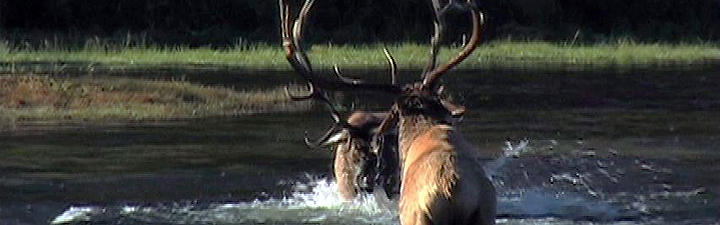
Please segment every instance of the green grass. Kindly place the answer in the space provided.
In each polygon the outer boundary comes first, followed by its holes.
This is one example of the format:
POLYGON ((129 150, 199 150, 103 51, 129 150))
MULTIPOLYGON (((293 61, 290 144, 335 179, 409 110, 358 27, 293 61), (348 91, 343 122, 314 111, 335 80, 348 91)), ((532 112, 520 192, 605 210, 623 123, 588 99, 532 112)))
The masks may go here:
MULTIPOLYGON (((458 67, 469 69, 496 68, 534 68, 563 69, 568 66, 594 67, 625 67, 638 66, 691 65, 717 63, 720 59, 720 47, 713 44, 646 44, 623 41, 607 44, 583 45, 573 45, 565 43, 506 41, 494 41, 480 46, 471 57, 466 60, 458 67)), ((124 67, 149 67, 183 65, 206 66, 228 66, 262 70, 291 70, 280 46, 257 44, 243 44, 232 49, 220 50, 205 47, 201 48, 173 47, 139 47, 115 48, 111 46, 88 46, 78 51, 59 50, 53 47, 48 50, 31 50, 13 49, 0 42, 0 63, 5 63, 0 70, 9 71, 13 70, 15 65, 31 62, 50 63, 84 63, 88 65, 104 65, 124 67)), ((309 52, 309 56, 315 68, 328 69, 336 64, 346 69, 387 68, 386 61, 382 52, 383 45, 342 46, 324 45, 313 45, 309 52)), ((409 43, 387 46, 396 59, 400 69, 422 69, 427 61, 429 46, 409 43)), ((441 50, 440 60, 447 60, 459 51, 459 47, 446 47, 441 50)))
MULTIPOLYGON (((260 113, 306 111, 310 109, 312 101, 296 102, 289 100, 281 88, 259 91, 238 91, 223 87, 214 87, 194 84, 184 81, 168 81, 122 78, 69 78, 65 79, 33 75, 0 75, 0 121, 37 120, 85 120, 112 119, 151 120, 244 115, 260 113)), ((300 87, 292 86, 297 92, 300 87)))
MULTIPOLYGON (((0 121, 37 120, 133 119, 137 120, 190 118, 310 110, 310 102, 290 102, 280 88, 268 90, 239 91, 224 87, 213 87, 194 84, 184 81, 168 81, 124 78, 62 78, 32 75, 26 71, 42 73, 62 71, 68 65, 84 67, 105 66, 121 68, 172 67, 189 65, 196 66, 225 66, 245 69, 281 71, 291 69, 280 46, 256 44, 240 44, 233 49, 219 50, 208 48, 166 47, 124 47, 96 45, 88 45, 82 50, 70 51, 59 48, 47 48, 43 50, 27 50, 9 47, 8 43, 0 41, 0 121)), ((720 47, 712 44, 644 44, 627 41, 590 45, 577 45, 539 42, 496 41, 481 45, 474 54, 457 67, 467 69, 485 69, 490 68, 563 70, 569 68, 591 69, 608 68, 716 65, 720 60, 720 47)), ((345 69, 387 69, 381 45, 345 46, 313 45, 308 54, 315 68, 329 69, 336 64, 345 69)), ((400 69, 422 69, 427 61, 429 46, 419 44, 405 43, 387 46, 395 57, 400 69)), ((459 51, 459 47, 446 47, 441 50, 440 61, 447 60, 459 51)))
POLYGON ((618 43, 575 46, 566 44, 555 44, 540 42, 495 42, 486 46, 487 51, 478 51, 479 63, 483 62, 487 65, 494 65, 499 66, 514 65, 527 67, 558 66, 618 67, 637 66, 690 65, 720 62, 720 47, 710 44, 640 44, 624 41, 618 43))

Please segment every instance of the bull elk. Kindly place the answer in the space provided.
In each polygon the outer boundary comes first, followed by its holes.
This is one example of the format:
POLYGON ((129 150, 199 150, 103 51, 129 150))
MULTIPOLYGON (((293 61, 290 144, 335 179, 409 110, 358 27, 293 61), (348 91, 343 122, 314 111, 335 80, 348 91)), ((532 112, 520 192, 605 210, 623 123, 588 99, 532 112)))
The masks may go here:
MULTIPOLYGON (((397 194, 399 187, 399 178, 397 152, 397 132, 385 132, 381 135, 383 140, 390 140, 380 145, 370 145, 377 135, 378 127, 387 113, 356 111, 351 114, 346 121, 341 120, 340 114, 334 107, 326 92, 321 87, 330 83, 311 79, 314 75, 309 61, 305 53, 301 49, 302 30, 303 22, 314 0, 307 1, 301 10, 300 15, 293 25, 289 19, 288 7, 280 0, 280 10, 282 24, 283 42, 287 55, 287 59, 296 71, 307 80, 310 90, 310 94, 303 96, 294 96, 286 87, 286 93, 292 100, 299 101, 311 99, 317 99, 325 103, 330 110, 334 123, 332 127, 317 141, 313 142, 306 137, 305 144, 312 148, 319 148, 333 145, 335 150, 334 165, 334 174, 338 185, 337 190, 344 199, 349 200, 353 199, 359 191, 372 192, 375 186, 382 186, 388 195, 397 194)), ((396 63, 386 49, 385 54, 390 65, 393 85, 395 83, 396 71, 396 63)), ((335 73, 345 84, 352 85, 361 83, 359 81, 343 77, 336 65, 335 73)))
POLYGON ((389 115, 381 126, 381 131, 390 125, 393 120, 398 120, 399 146, 400 159, 402 166, 402 176, 400 206, 400 219, 402 224, 495 224, 496 200, 494 187, 485 174, 474 153, 474 148, 463 138, 461 133, 453 126, 453 117, 464 113, 464 108, 454 104, 443 97, 437 80, 450 69, 462 61, 475 49, 479 42, 482 23, 482 14, 469 1, 462 5, 469 10, 472 18, 473 30, 470 40, 459 54, 446 64, 436 67, 435 63, 443 25, 442 18, 453 2, 451 2, 441 8, 437 1, 433 1, 435 16, 435 34, 432 41, 431 59, 421 81, 407 86, 395 102, 389 115))
POLYGON ((438 0, 432 0, 435 17, 435 29, 431 44, 430 60, 420 80, 402 87, 394 84, 368 84, 357 82, 349 82, 343 79, 332 80, 313 75, 307 55, 299 47, 303 29, 303 24, 314 1, 306 0, 294 24, 289 19, 288 6, 280 0, 284 49, 289 62, 302 77, 316 90, 304 98, 314 97, 327 102, 323 92, 318 87, 346 90, 383 92, 396 96, 390 111, 382 121, 376 135, 377 139, 393 127, 398 127, 398 151, 401 169, 400 212, 400 220, 402 224, 494 224, 496 205, 495 189, 485 174, 475 154, 475 150, 454 126, 454 117, 464 113, 464 107, 457 105, 444 96, 439 81, 441 76, 468 57, 475 49, 479 43, 483 16, 470 0, 461 4, 451 0, 445 5, 441 5, 438 0), (469 10, 472 23, 472 35, 459 54, 443 65, 435 66, 444 27, 443 17, 454 5, 469 10))

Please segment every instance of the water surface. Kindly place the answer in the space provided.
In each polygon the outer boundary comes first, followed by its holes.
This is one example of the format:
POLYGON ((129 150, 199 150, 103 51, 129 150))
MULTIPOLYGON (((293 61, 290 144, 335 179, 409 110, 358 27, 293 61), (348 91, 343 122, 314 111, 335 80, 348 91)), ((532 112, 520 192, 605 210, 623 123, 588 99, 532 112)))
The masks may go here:
MULTIPOLYGON (((447 81, 453 96, 472 108, 458 127, 478 149, 478 154, 498 191, 498 224, 717 224, 720 219, 720 114, 720 83, 712 71, 672 71, 661 75, 640 71, 611 71, 539 74, 531 72, 507 75, 501 71, 461 72, 447 81)), ((397 224, 397 202, 381 193, 365 194, 350 202, 344 202, 334 191, 334 181, 331 175, 332 152, 328 150, 310 150, 302 142, 305 131, 312 137, 321 134, 331 121, 325 111, 297 114, 281 114, 153 122, 76 122, 70 123, 22 122, 0 125, 0 224, 391 224, 397 224)), ((254 84, 218 77, 203 79, 190 71, 187 79, 213 84, 221 83, 241 89, 252 88, 254 84)), ((295 80, 274 73, 255 85, 261 87, 280 85, 295 80)), ((381 81, 384 74, 357 71, 381 81)), ((206 71, 198 74, 210 76, 217 72, 206 71)), ((363 103, 367 105, 382 107, 382 103, 363 103)), ((403 79, 415 77, 411 70, 403 79)), ((265 76, 259 72, 254 78, 265 76)))
MULTIPOLYGON (((396 201, 377 194, 363 195, 351 203, 344 202, 333 192, 335 183, 330 175, 331 151, 306 149, 301 142, 304 130, 318 134, 329 119, 306 115, 280 115, 135 124, 20 124, 0 137, 4 154, 0 189, 3 193, 0 206, 3 224, 73 223, 124 224, 250 224, 255 223, 396 224, 396 201)), ((529 222, 545 224, 604 223, 662 224, 667 223, 715 223, 719 217, 718 183, 720 139, 717 134, 718 119, 692 125, 687 121, 657 122, 661 114, 671 119, 678 116, 676 112, 640 111, 623 111, 635 115, 636 122, 646 128, 628 133, 624 130, 598 129, 618 125, 608 120, 587 121, 584 117, 618 117, 607 111, 558 110, 553 112, 526 112, 513 118, 542 118, 549 113, 555 116, 540 123, 509 118, 507 111, 479 111, 469 114, 462 124, 467 137, 479 148, 478 152, 498 189, 500 223, 519 224, 529 222)), ((715 112, 694 112, 696 116, 712 117, 715 112)))

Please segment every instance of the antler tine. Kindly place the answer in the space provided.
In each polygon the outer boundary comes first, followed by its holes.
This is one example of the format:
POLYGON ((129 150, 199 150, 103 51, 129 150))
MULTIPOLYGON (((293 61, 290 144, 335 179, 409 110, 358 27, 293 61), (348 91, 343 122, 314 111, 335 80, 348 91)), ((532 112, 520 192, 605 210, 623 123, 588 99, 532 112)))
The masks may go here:
POLYGON ((345 122, 341 120, 340 112, 334 107, 332 102, 321 89, 316 89, 312 83, 308 83, 309 94, 302 96, 293 95, 289 90, 288 86, 284 86, 285 93, 287 97, 294 101, 302 101, 311 99, 315 98, 320 100, 327 105, 331 112, 333 119, 336 124, 344 124, 345 122))
POLYGON ((336 63, 333 67, 335 75, 343 82, 349 84, 359 84, 363 83, 363 81, 359 79, 352 78, 344 76, 341 72, 339 67, 336 63))
POLYGON ((308 136, 308 134, 306 131, 305 134, 304 141, 307 146, 311 148, 317 149, 323 147, 328 140, 332 137, 334 133, 336 133, 338 126, 337 124, 334 124, 331 128, 327 130, 325 134, 316 141, 311 141, 308 136))
POLYGON ((300 101, 307 100, 315 98, 321 100, 329 108, 334 122, 333 125, 318 141, 314 142, 315 144, 309 140, 306 133, 306 144, 314 149, 322 145, 320 143, 325 142, 333 132, 335 130, 339 127, 351 127, 347 122, 343 121, 341 116, 338 110, 334 107, 332 102, 325 94, 322 90, 316 88, 312 83, 308 83, 309 94, 302 96, 296 96, 292 94, 289 90, 288 86, 285 86, 285 92, 288 97, 289 98, 294 101, 300 101))
POLYGON ((289 12, 288 5, 285 4, 283 0, 279 0, 279 12, 280 16, 281 30, 283 42, 291 35, 286 31, 290 30, 288 29, 289 23, 289 12))
POLYGON ((325 94, 322 90, 316 89, 312 83, 308 83, 310 94, 302 96, 295 96, 291 94, 287 85, 285 88, 285 92, 288 97, 294 101, 298 101, 307 100, 315 98, 321 100, 330 110, 333 121, 333 124, 326 132, 321 138, 314 142, 310 140, 306 131, 305 137, 305 141, 306 145, 312 148, 318 148, 323 147, 325 142, 335 133, 338 128, 347 128, 351 126, 347 122, 343 121, 341 116, 338 110, 333 106, 332 102, 325 94))
MULTIPOLYGON (((386 58, 390 67, 391 81, 391 85, 396 85, 397 83, 396 79, 397 75, 397 66, 396 62, 394 58, 386 47, 385 46, 383 50, 386 58)), ((335 64, 333 68, 336 76, 343 82, 349 84, 362 84, 363 82, 362 80, 353 78, 347 77, 341 73, 339 68, 337 64, 335 64)))
POLYGON ((294 101, 300 101, 307 100, 313 98, 316 94, 314 87, 315 86, 310 83, 307 83, 307 85, 309 89, 310 94, 308 94, 304 96, 297 96, 290 93, 288 86, 286 86, 284 87, 285 93, 287 97, 294 101))
POLYGON ((312 68, 307 56, 302 49, 302 34, 304 23, 313 4, 315 0, 306 0, 297 18, 293 23, 290 17, 289 7, 283 0, 279 0, 280 13, 282 34, 283 46, 285 50, 287 60, 298 73, 300 75, 307 80, 312 83, 312 68))
POLYGON ((470 10, 473 27, 472 35, 469 41, 464 46, 462 51, 451 60, 445 64, 430 71, 426 73, 422 84, 424 89, 433 89, 439 77, 452 68, 461 62, 469 56, 475 49, 479 43, 481 34, 481 28, 483 21, 484 17, 482 13, 472 4, 471 0, 465 3, 465 7, 470 10))
POLYGON ((440 45, 442 41, 444 32, 445 21, 444 16, 445 12, 454 4, 454 0, 450 0, 446 5, 441 7, 440 1, 436 0, 431 1, 433 9, 434 17, 433 16, 434 32, 431 38, 431 55, 429 59, 428 64, 423 73, 423 75, 431 71, 435 68, 438 54, 440 49, 440 45))
POLYGON ((317 87, 333 89, 345 89, 371 91, 380 91, 393 94, 400 93, 402 89, 396 85, 378 84, 368 84, 356 82, 349 82, 346 80, 334 81, 313 75, 311 64, 306 54, 302 48, 302 38, 305 22, 315 0, 306 0, 303 5, 297 18, 293 22, 290 18, 289 7, 283 0, 279 0, 283 46, 285 50, 287 60, 300 76, 317 87))
POLYGON ((331 100, 326 96, 324 92, 321 90, 316 89, 312 83, 308 83, 309 90, 309 94, 302 96, 297 96, 290 93, 288 86, 285 86, 285 93, 291 100, 295 101, 299 101, 308 100, 314 98, 316 98, 320 100, 324 103, 329 107, 331 111, 331 115, 333 118, 334 122, 339 124, 344 123, 341 119, 340 113, 334 107, 331 100))
POLYGON ((386 47, 385 46, 383 50, 387 60, 390 67, 391 79, 391 83, 392 85, 396 85, 397 83, 396 78, 397 80, 397 65, 395 60, 386 47))
POLYGON ((429 59, 428 64, 423 73, 423 75, 426 74, 434 69, 436 65, 437 57, 438 53, 440 49, 440 44, 442 36, 443 30, 443 26, 441 25, 441 21, 445 22, 436 15, 434 23, 434 33, 432 37, 431 38, 431 48, 430 53, 431 55, 429 59))
POLYGON ((321 138, 314 142, 310 141, 308 137, 306 131, 305 137, 305 141, 306 145, 312 148, 318 148, 324 146, 324 143, 340 128, 349 128, 351 127, 347 122, 343 120, 340 114, 326 95, 320 91, 315 91, 310 94, 308 98, 316 98, 324 102, 329 109, 334 122, 333 124, 326 132, 321 138))
POLYGON ((345 121, 342 120, 340 114, 336 108, 334 107, 332 102, 324 95, 320 95, 318 98, 325 103, 330 110, 331 111, 331 115, 333 118, 335 124, 340 124, 344 126, 347 125, 345 121))
MULTIPOLYGON (((305 19, 306 19, 311 8, 315 0, 306 0, 303 5, 297 18, 293 26, 293 34, 295 47, 296 46, 301 48, 302 34, 305 23, 305 19)), ((300 52, 306 60, 308 58, 307 57, 304 52, 305 51, 300 51, 300 52)))

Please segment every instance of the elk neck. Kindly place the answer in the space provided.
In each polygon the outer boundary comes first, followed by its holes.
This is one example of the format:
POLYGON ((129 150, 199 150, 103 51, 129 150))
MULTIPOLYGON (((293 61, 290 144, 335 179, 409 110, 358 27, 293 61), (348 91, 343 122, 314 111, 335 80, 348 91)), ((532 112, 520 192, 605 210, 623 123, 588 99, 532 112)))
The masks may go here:
POLYGON ((401 116, 399 120, 399 136, 400 162, 404 161, 405 157, 407 154, 411 145, 415 142, 417 138, 421 136, 430 130, 434 127, 438 125, 449 125, 449 124, 422 114, 413 115, 401 116))

